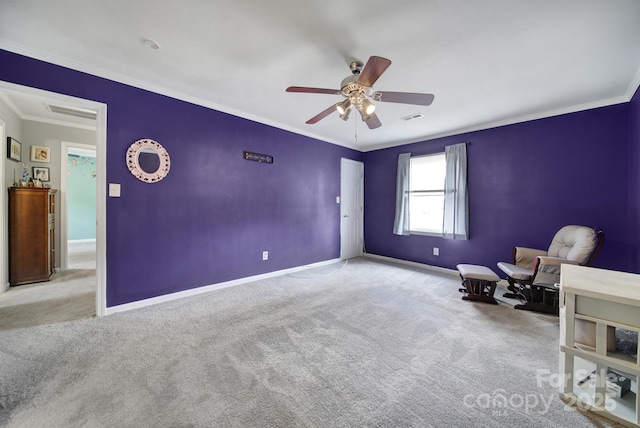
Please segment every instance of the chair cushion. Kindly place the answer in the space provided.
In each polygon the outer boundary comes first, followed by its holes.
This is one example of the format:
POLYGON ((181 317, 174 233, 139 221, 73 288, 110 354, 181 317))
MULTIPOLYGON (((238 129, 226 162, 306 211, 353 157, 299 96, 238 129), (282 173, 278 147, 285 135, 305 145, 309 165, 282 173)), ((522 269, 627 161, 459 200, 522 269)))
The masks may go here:
POLYGON ((497 263, 498 268, 511 278, 518 280, 531 280, 532 275, 532 271, 530 268, 526 268, 503 262, 497 263))
POLYGON ((457 268, 461 276, 465 279, 474 279, 487 281, 492 282, 496 282, 500 280, 497 274, 487 267, 479 265, 465 264, 458 264, 457 268))
POLYGON ((598 238, 596 231, 592 228, 585 226, 568 225, 562 228, 557 232, 553 239, 548 251, 549 256, 562 258, 574 261, 580 264, 586 264, 591 255, 596 247, 598 238))

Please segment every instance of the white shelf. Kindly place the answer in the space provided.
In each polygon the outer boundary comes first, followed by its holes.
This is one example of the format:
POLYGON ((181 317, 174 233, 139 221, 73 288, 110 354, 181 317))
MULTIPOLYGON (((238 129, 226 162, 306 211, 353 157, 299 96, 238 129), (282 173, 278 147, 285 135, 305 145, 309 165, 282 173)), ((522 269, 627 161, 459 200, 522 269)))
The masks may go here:
POLYGON ((565 382, 560 385, 560 396, 568 403, 600 413, 627 426, 640 427, 638 381, 640 374, 640 358, 621 352, 607 350, 607 329, 613 327, 640 332, 640 275, 562 264, 561 273, 560 304, 560 373, 564 375, 565 382), (602 377, 610 369, 625 375, 631 379, 630 391, 620 397, 616 397, 606 391, 606 380, 602 377), (590 321, 596 323, 595 336, 595 347, 574 342, 576 319, 590 321), (595 370, 596 374, 587 382, 581 385, 576 384, 595 370))

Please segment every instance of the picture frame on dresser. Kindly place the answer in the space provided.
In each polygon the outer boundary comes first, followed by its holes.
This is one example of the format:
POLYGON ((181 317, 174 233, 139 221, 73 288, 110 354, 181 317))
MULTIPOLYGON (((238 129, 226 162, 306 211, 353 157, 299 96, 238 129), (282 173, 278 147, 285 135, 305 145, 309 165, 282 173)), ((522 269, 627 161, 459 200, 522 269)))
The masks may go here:
POLYGON ((7 137, 7 157, 12 160, 18 162, 22 161, 21 160, 22 146, 20 142, 15 139, 11 137, 7 137))
POLYGON ((50 170, 49 167, 32 167, 33 173, 33 178, 36 179, 40 180, 42 182, 49 182, 50 180, 50 173, 49 175, 50 170))

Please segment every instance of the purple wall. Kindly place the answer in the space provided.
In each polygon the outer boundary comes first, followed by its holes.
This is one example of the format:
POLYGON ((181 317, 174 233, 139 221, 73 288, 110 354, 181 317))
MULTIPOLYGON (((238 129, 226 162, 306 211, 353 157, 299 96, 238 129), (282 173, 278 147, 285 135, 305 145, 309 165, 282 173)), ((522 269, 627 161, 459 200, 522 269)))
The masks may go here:
MULTIPOLYGON (((638 89, 631 101, 629 111, 630 135, 629 133, 630 149, 630 153, 629 160, 630 164, 629 187, 629 197, 630 205, 629 218, 630 234, 634 237, 632 242, 640 243, 640 145, 640 89, 638 89)), ((634 248, 634 272, 640 272, 640 249, 638 243, 634 248)))
MULTIPOLYGON (((457 263, 481 264, 494 268, 497 261, 510 261, 512 247, 517 245, 546 249, 556 231, 566 224, 583 224, 602 228, 606 234, 605 243, 595 265, 600 267, 628 271, 638 271, 636 255, 640 240, 629 232, 629 163, 626 157, 629 146, 629 104, 612 106, 470 133, 365 153, 365 242, 367 252, 412 261, 454 269, 457 263), (397 154, 407 152, 417 155, 443 151, 444 146, 468 141, 468 168, 470 199, 470 241, 456 241, 424 236, 397 236, 392 234, 394 209, 397 154), (433 246, 440 247, 440 256, 432 256, 433 246)), ((636 167, 640 164, 636 150, 636 167)))
POLYGON ((339 257, 339 205, 334 202, 340 191, 339 174, 341 157, 360 160, 362 155, 358 152, 93 76, 0 50, 0 80, 107 103, 107 183, 122 183, 122 197, 107 199, 107 305, 112 306, 183 290, 331 259, 339 257), (171 171, 164 180, 153 184, 142 183, 130 174, 125 164, 125 153, 130 144, 140 138, 151 138, 163 145, 171 157, 171 171), (275 156, 273 165, 243 160, 243 149, 275 156), (269 250, 269 261, 261 261, 262 250, 269 250))
POLYGON ((107 305, 111 306, 206 285, 339 257, 339 207, 334 201, 339 192, 340 157, 365 161, 365 243, 367 252, 450 268, 459 263, 475 263, 495 267, 496 261, 509 260, 513 245, 546 248, 553 234, 564 224, 585 224, 603 228, 607 239, 595 266, 634 272, 640 271, 639 179, 640 153, 640 101, 638 93, 630 104, 624 104, 371 152, 361 153, 132 87, 0 50, 0 80, 107 103, 108 107, 107 140, 107 182, 122 183, 122 197, 107 199, 107 305), (416 155, 442 151, 445 145, 468 141, 471 218, 469 242, 421 236, 398 237, 392 234, 397 154, 408 151, 416 155), (123 162, 128 145, 140 138, 154 138, 168 150, 172 163, 170 174, 160 183, 146 184, 134 179, 123 162), (243 149, 275 156, 273 165, 242 160, 243 149), (262 250, 270 251, 270 261, 261 261, 262 250), (434 245, 440 248, 440 257, 431 256, 434 245))

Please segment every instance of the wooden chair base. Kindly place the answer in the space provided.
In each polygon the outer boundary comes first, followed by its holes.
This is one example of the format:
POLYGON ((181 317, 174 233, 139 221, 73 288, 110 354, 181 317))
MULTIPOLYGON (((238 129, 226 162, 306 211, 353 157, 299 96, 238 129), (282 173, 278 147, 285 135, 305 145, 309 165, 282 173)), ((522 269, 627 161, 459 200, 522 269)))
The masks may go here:
POLYGON ((462 285, 465 287, 458 290, 466 294, 461 298, 464 300, 481 302, 493 304, 498 304, 494 297, 495 288, 497 284, 496 281, 491 281, 472 279, 463 279, 462 285))
POLYGON ((558 303, 559 290, 552 285, 528 284, 516 284, 513 289, 514 293, 504 293, 502 297, 518 299, 521 303, 514 306, 514 309, 531 311, 551 314, 557 316, 559 313, 559 307, 558 303))
POLYGON ((528 302, 524 304, 519 304, 514 306, 514 309, 524 310, 537 312, 550 314, 558 316, 559 314, 559 307, 541 303, 533 302, 528 302))
POLYGON ((498 282, 500 279, 497 274, 487 267, 479 265, 465 264, 458 264, 457 268, 460 274, 463 287, 458 290, 465 294, 462 298, 464 300, 481 302, 493 304, 499 304, 493 296, 498 282))

